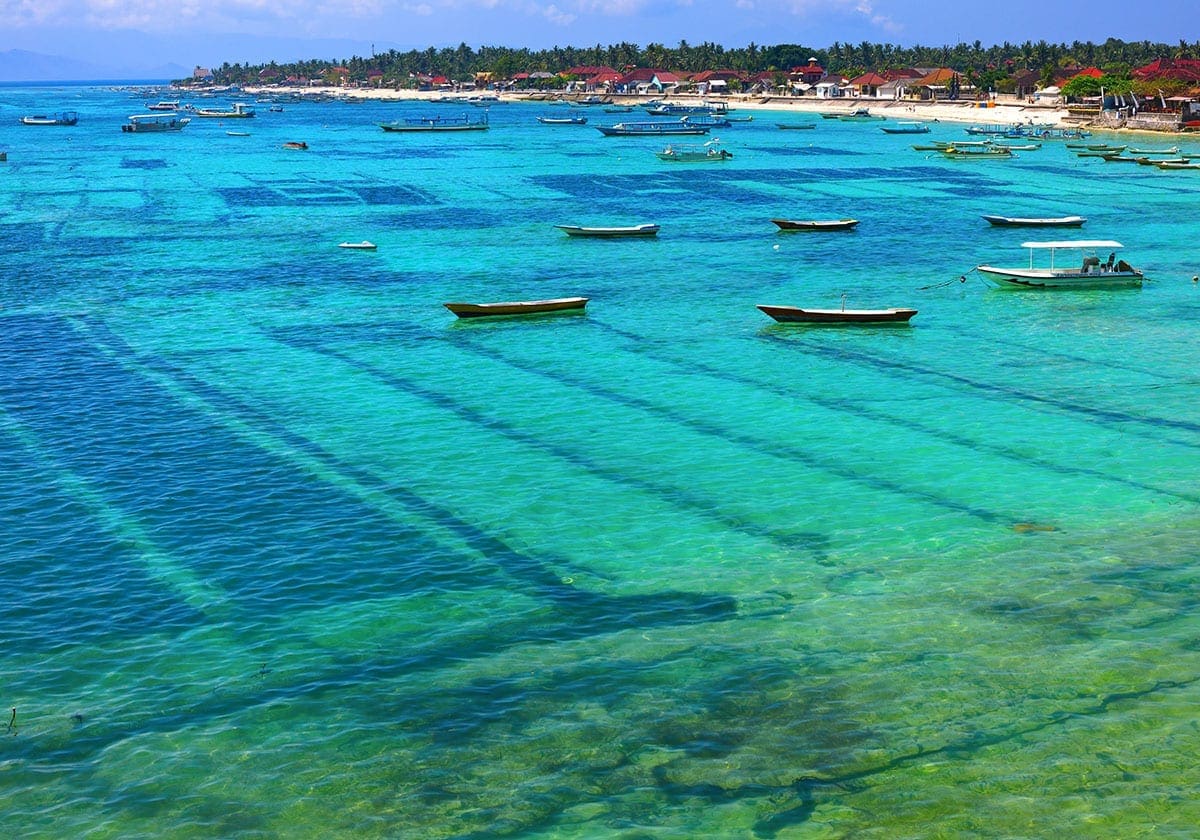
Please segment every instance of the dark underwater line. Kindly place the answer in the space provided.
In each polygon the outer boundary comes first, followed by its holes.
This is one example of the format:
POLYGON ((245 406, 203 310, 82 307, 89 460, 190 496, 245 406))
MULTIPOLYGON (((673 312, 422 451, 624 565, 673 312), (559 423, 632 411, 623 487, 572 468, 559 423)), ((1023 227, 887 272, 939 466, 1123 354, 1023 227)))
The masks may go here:
MULTIPOLYGON (((1200 505, 1200 495, 1171 490, 1090 468, 1062 465, 1046 459, 1021 454, 1007 447, 985 440, 975 440, 955 433, 945 426, 931 426, 916 420, 902 419, 845 399, 837 400, 793 392, 776 385, 719 369, 700 361, 684 363, 655 350, 654 358, 687 371, 699 370, 713 377, 752 387, 791 399, 802 399, 826 409, 918 432, 943 441, 975 451, 984 451, 1020 463, 1060 475, 1092 478, 1200 505)), ((652 339, 635 335, 600 322, 600 327, 644 346, 653 344, 652 339)))
POLYGON ((625 406, 662 419, 704 435, 737 445, 765 456, 788 460, 875 491, 885 491, 901 497, 929 504, 959 514, 964 514, 988 523, 1018 524, 1018 518, 972 505, 959 503, 933 492, 906 487, 886 478, 870 476, 814 456, 798 448, 761 440, 757 437, 724 427, 717 423, 689 416, 674 409, 656 404, 647 399, 622 394, 605 386, 597 385, 567 374, 551 372, 527 363, 510 359, 492 348, 479 345, 477 339, 463 339, 475 353, 521 371, 543 377, 609 402, 625 406))
MULTIPOLYGON (((260 431, 265 431, 292 448, 329 467, 340 476, 346 477, 363 487, 399 502, 403 507, 457 535, 481 555, 492 560, 506 574, 530 587, 530 594, 573 609, 610 603, 618 607, 626 597, 636 600, 643 596, 601 596, 563 582, 547 563, 512 548, 499 538, 462 519, 452 512, 359 466, 347 463, 315 442, 281 425, 277 421, 237 398, 181 369, 158 359, 146 359, 127 345, 105 326, 101 326, 115 346, 128 352, 123 358, 166 377, 210 405, 223 407, 230 416, 260 431)), ((668 604, 673 600, 685 601, 699 596, 686 592, 675 593, 667 591, 652 596, 668 604)), ((568 569, 576 564, 570 558, 552 557, 553 564, 568 569)), ((703 600, 711 599, 732 604, 732 600, 721 596, 704 596, 703 600)))
POLYGON ((417 397, 467 422, 534 449, 540 450, 604 480, 650 494, 667 504, 714 522, 724 528, 773 543, 780 548, 810 552, 820 562, 825 561, 828 538, 822 534, 808 533, 794 534, 748 524, 738 517, 719 512, 720 502, 689 493, 684 490, 618 471, 578 452, 523 431, 506 421, 491 417, 452 398, 368 363, 360 361, 341 351, 320 346, 320 342, 307 343, 287 338, 286 343, 331 357, 371 375, 388 386, 417 397))

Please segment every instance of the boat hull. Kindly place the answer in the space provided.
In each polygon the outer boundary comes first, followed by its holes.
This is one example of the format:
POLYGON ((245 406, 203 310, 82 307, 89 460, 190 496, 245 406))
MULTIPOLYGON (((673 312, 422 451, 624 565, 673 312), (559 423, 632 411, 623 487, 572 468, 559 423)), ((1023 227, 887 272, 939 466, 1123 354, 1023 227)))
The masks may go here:
POLYGON ((1086 221, 1086 217, 1076 216, 1041 218, 1008 217, 989 215, 981 216, 993 226, 1002 227, 1081 227, 1086 221))
POLYGON ((894 324, 907 323, 918 311, 908 308, 891 308, 879 310, 811 309, 787 306, 760 305, 756 307, 779 323, 835 324, 894 324))
POLYGON ((859 220, 851 219, 829 220, 797 220, 773 219, 771 220, 781 231, 847 231, 852 230, 859 224, 859 220))
POLYGON ((556 227, 568 235, 574 237, 612 238, 627 237, 649 237, 656 236, 660 230, 660 226, 656 224, 646 224, 628 227, 586 227, 566 225, 557 225, 556 227))
POLYGON ((473 318, 541 314, 561 312, 582 312, 589 299, 584 297, 570 297, 566 298, 529 301, 520 301, 489 303, 447 303, 443 305, 459 318, 473 318))
POLYGON ((1143 273, 1135 270, 1127 271, 1093 272, 1085 274, 1078 271, 1067 271, 1049 269, 1005 268, 981 265, 975 269, 987 281, 999 288, 1068 289, 1100 289, 1141 287, 1143 280, 1143 273))

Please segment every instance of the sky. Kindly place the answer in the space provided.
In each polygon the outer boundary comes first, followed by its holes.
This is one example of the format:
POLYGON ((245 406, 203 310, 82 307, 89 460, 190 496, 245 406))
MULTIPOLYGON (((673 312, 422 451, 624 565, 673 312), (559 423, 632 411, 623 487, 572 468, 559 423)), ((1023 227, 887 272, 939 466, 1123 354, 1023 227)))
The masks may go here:
MULTIPOLYGON (((728 48, 787 43, 823 48, 837 42, 938 46, 979 40, 984 46, 1003 43, 1126 40, 1171 43, 1200 41, 1193 0, 1158 0, 1149 11, 1123 0, 1047 2, 1040 0, 940 3, 930 0, 0 0, 0 53, 15 50, 65 57, 107 69, 151 68, 169 64, 185 67, 321 58, 332 59, 460 44, 542 48, 627 42, 639 45, 714 42, 728 48)), ((11 63, 0 66, 0 78, 12 72, 11 63)))

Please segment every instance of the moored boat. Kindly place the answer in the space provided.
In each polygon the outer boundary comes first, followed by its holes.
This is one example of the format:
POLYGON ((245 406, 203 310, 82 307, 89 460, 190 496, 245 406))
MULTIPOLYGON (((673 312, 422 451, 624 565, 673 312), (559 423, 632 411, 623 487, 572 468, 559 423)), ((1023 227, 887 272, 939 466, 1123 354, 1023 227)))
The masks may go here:
POLYGON ((539 123, 547 125, 585 125, 589 119, 585 116, 552 117, 540 116, 536 118, 539 123))
POLYGON ((394 121, 390 123, 379 123, 380 128, 387 132, 442 132, 487 130, 489 126, 486 113, 480 120, 472 121, 465 114, 460 117, 445 117, 439 116, 429 117, 407 118, 402 121, 394 121))
POLYGON ((849 218, 824 220, 792 220, 776 218, 771 220, 781 231, 845 231, 852 230, 859 224, 859 220, 849 218))
POLYGON ((78 120, 77 113, 73 111, 66 111, 66 112, 44 115, 30 115, 20 117, 20 122, 25 125, 34 126, 73 126, 77 124, 78 120))
POLYGON ((947 158, 960 160, 1007 159, 1014 157, 1011 149, 1004 147, 999 147, 989 144, 979 145, 953 144, 939 150, 941 154, 947 158))
POLYGON ((981 217, 994 226, 1001 227, 1080 227, 1086 222, 1086 218, 1078 215, 1073 215, 1058 217, 1011 217, 995 215, 984 215, 981 217))
POLYGON ((1123 247, 1119 242, 1108 240, 1070 240, 1066 241, 1026 242, 1021 246, 1030 250, 1029 267, 1001 267, 981 264, 974 269, 988 281, 999 288, 1068 289, 1094 289, 1136 287, 1143 283, 1143 273, 1129 265, 1125 260, 1116 260, 1116 252, 1123 247), (1081 264, 1068 267, 1055 266, 1055 257, 1062 250, 1083 255, 1081 264), (1035 267, 1035 254, 1040 251, 1050 251, 1049 267, 1035 267), (1107 261, 1103 262, 1094 252, 1110 250, 1107 261))
POLYGON ((252 118, 256 116, 254 107, 246 103, 234 103, 230 109, 221 109, 205 108, 197 109, 194 113, 196 117, 205 118, 241 119, 252 118))
POLYGON ((364 240, 360 242, 345 242, 339 243, 338 247, 343 249, 354 250, 376 250, 377 246, 373 243, 369 241, 364 240))
POLYGON ((142 133, 171 132, 182 130, 192 119, 188 117, 180 117, 173 113, 157 113, 155 114, 132 115, 128 117, 128 122, 120 127, 123 132, 142 133))
POLYGON ((842 309, 820 309, 772 305, 756 305, 760 310, 776 321, 782 323, 799 323, 831 325, 838 324, 893 324, 906 323, 919 311, 909 308, 891 308, 871 310, 842 309))
POLYGON ((180 109, 181 105, 180 100, 172 100, 170 101, 161 101, 153 104, 147 103, 146 106, 147 110, 152 111, 176 111, 180 109))
POLYGON ((781 130, 806 130, 815 129, 815 123, 776 123, 777 128, 781 130))
POLYGON ((472 303, 454 302, 446 303, 443 305, 459 318, 471 318, 539 314, 559 312, 582 312, 589 299, 585 297, 568 297, 555 299, 485 303, 472 303))
POLYGON ((899 122, 893 125, 885 125, 880 127, 883 132, 891 134, 916 134, 927 133, 931 130, 927 124, 918 122, 899 122))
POLYGON ((655 155, 661 160, 672 162, 721 162, 733 157, 733 153, 718 147, 719 141, 713 140, 701 145, 669 145, 655 155))
POLYGON ((661 228, 658 224, 649 223, 630 226, 616 226, 606 227, 563 225, 554 226, 570 236, 579 237, 613 238, 624 237, 643 237, 656 236, 661 228))
POLYGON ((617 123, 610 126, 595 126, 604 136, 647 136, 670 135, 700 135, 707 134, 710 130, 708 126, 694 125, 680 121, 652 121, 648 122, 627 122, 617 123))

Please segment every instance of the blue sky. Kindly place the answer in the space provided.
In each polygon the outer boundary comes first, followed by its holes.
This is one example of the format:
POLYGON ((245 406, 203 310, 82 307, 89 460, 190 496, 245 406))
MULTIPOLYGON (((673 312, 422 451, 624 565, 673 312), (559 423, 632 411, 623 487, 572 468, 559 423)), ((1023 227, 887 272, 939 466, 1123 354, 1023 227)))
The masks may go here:
POLYGON ((925 0, 400 0, 0 0, 0 52, 15 49, 75 58, 102 65, 151 66, 170 62, 187 67, 238 61, 254 63, 310 57, 340 58, 390 49, 406 50, 467 44, 533 47, 602 45, 623 41, 639 44, 713 41, 727 47, 797 43, 821 49, 837 41, 937 45, 980 40, 984 45, 1029 40, 1102 42, 1111 36, 1128 41, 1200 41, 1200 25, 1183 32, 1178 21, 1196 21, 1193 0, 1161 0, 1145 10, 1124 0, 1056 3, 1025 1, 936 3, 925 0))

